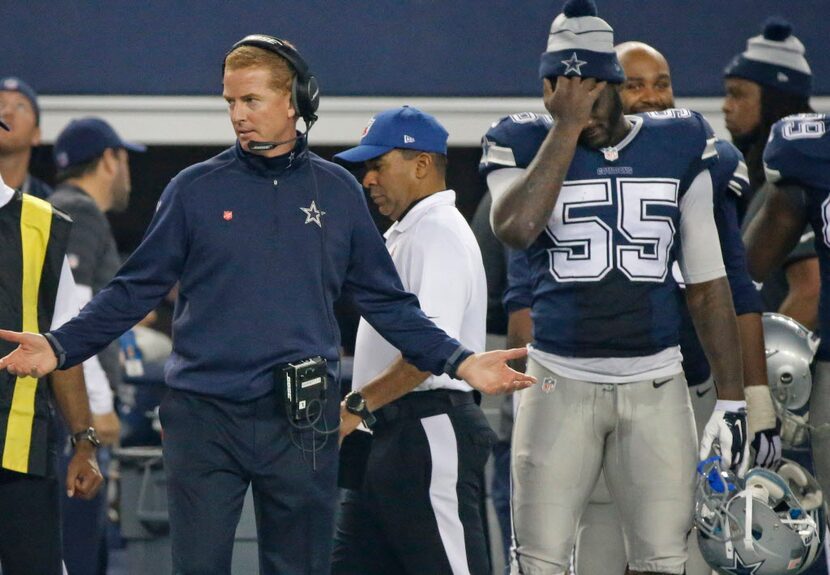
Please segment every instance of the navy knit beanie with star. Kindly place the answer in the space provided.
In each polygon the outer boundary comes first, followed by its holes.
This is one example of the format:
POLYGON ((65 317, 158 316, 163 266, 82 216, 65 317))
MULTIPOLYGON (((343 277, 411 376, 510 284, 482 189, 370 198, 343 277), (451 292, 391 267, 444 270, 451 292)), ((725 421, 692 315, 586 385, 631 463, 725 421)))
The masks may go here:
POLYGON ((805 48, 798 38, 793 35, 791 24, 785 20, 773 17, 767 20, 764 26, 762 35, 748 39, 746 51, 738 55, 729 63, 724 72, 725 77, 742 78, 792 94, 809 96, 812 88, 812 74, 805 56, 805 48))
POLYGON ((613 29, 602 19, 597 16, 597 8, 592 0, 569 0, 564 4, 563 12, 556 17, 551 26, 546 51, 542 54, 539 72, 541 78, 554 78, 558 76, 573 76, 597 79, 616 84, 622 83, 626 79, 614 49, 613 29))

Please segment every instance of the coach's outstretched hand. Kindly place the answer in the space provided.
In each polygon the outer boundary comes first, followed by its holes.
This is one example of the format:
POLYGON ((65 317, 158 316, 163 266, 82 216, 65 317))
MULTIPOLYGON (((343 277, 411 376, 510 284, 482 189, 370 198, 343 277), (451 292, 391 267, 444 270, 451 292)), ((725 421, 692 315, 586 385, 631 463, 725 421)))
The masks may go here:
POLYGON ((488 352, 474 354, 463 361, 457 370, 457 375, 474 388, 485 394, 496 394, 509 393, 526 388, 536 383, 536 378, 514 370, 507 365, 508 361, 526 356, 527 348, 515 348, 507 350, 496 350, 488 352))
POLYGON ((19 344, 17 349, 0 360, 0 370, 5 369, 11 374, 19 376, 29 376, 37 378, 43 377, 56 369, 57 365, 57 359, 50 345, 44 336, 40 334, 26 332, 22 333, 5 330, 0 330, 0 339, 19 344))

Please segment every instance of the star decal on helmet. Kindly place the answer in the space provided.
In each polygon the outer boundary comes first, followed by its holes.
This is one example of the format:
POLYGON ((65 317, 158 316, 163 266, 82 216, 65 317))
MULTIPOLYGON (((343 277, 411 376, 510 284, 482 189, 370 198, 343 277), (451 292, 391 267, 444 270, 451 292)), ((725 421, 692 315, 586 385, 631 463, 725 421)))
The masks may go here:
POLYGON ((735 556, 733 558, 733 565, 730 567, 723 567, 723 570, 734 575, 755 575, 764 562, 763 560, 759 562, 751 564, 745 564, 736 550, 735 556))

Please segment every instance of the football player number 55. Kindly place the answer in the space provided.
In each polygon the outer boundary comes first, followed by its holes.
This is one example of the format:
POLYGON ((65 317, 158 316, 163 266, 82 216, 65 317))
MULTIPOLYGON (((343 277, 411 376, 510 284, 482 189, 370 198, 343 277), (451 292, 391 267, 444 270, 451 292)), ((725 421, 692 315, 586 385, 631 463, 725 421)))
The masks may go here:
POLYGON ((551 274, 560 282, 575 281, 589 282, 600 280, 615 267, 631 279, 637 281, 663 281, 668 273, 669 255, 674 241, 675 229, 674 218, 678 211, 678 181, 671 179, 618 178, 615 185, 611 179, 584 180, 571 182, 564 185, 546 231, 555 246, 549 250, 551 274))

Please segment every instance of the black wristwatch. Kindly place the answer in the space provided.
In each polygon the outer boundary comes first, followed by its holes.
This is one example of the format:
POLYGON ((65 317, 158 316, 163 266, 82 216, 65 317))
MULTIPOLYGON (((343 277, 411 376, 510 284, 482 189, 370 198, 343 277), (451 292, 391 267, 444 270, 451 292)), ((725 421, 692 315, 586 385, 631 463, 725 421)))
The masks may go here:
POLYGON ((97 448, 101 446, 101 443, 94 428, 90 426, 89 428, 74 434, 71 437, 71 441, 73 448, 76 446, 79 441, 86 440, 90 442, 93 446, 97 448))
POLYGON ((376 418, 367 408, 365 399, 359 391, 352 391, 346 396, 344 401, 347 411, 361 418, 366 425, 370 427, 376 422, 376 418))

